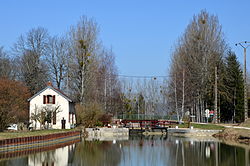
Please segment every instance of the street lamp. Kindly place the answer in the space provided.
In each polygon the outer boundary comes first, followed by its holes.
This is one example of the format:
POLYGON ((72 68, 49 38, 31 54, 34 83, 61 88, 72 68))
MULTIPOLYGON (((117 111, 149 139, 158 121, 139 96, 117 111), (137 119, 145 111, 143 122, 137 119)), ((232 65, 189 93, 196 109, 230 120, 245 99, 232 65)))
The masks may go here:
POLYGON ((240 42, 235 44, 236 46, 240 45, 244 50, 244 68, 243 72, 244 82, 244 120, 248 119, 248 107, 247 94, 247 90, 246 75, 246 51, 249 46, 250 46, 250 42, 246 41, 242 42, 240 42))

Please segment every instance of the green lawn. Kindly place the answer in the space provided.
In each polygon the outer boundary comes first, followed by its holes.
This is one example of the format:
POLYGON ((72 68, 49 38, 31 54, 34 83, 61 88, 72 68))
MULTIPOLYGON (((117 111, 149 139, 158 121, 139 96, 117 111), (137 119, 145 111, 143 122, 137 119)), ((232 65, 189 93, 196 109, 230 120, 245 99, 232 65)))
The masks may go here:
POLYGON ((191 123, 191 125, 195 128, 201 129, 214 130, 222 130, 226 128, 223 126, 212 124, 203 124, 191 123))
MULTIPOLYGON (((190 125, 194 127, 194 129, 199 129, 214 130, 222 130, 225 128, 222 126, 213 124, 207 123, 209 124, 203 124, 191 123, 190 125)), ((184 124, 179 124, 178 127, 181 128, 188 128, 188 124, 186 123, 184 124)))
POLYGON ((23 131, 13 132, 9 131, 4 132, 0 132, 0 139, 4 139, 13 138, 21 137, 36 136, 51 134, 56 133, 66 132, 70 131, 74 131, 74 129, 67 130, 65 129, 66 130, 58 129, 54 129, 52 130, 44 130, 28 131, 23 131))

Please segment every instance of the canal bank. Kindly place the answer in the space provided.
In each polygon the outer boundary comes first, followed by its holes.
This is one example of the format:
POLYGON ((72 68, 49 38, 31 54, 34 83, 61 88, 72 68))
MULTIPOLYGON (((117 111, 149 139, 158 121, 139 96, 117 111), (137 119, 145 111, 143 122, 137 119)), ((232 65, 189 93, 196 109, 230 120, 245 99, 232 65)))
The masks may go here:
POLYGON ((116 126, 111 128, 89 128, 85 129, 86 133, 87 133, 86 138, 87 136, 90 140, 95 139, 99 139, 106 138, 102 140, 108 140, 117 139, 125 137, 128 138, 129 135, 169 135, 185 137, 196 138, 208 137, 212 137, 220 139, 234 141, 237 143, 242 143, 249 144, 250 142, 250 128, 240 126, 235 129, 227 128, 229 127, 224 125, 226 124, 215 125, 217 124, 197 123, 191 123, 191 125, 188 129, 187 124, 183 124, 174 126, 163 127, 159 126, 151 127, 144 128, 146 127, 135 127, 133 126, 129 128, 117 128, 116 126), (186 127, 186 128, 180 128, 182 127, 186 127))
POLYGON ((180 135, 190 137, 188 136, 197 137, 204 137, 208 136, 212 137, 213 135, 218 133, 223 131, 221 130, 207 130, 201 129, 185 128, 169 128, 168 130, 168 134, 173 135, 180 135))
POLYGON ((92 137, 90 138, 99 137, 108 137, 106 138, 113 137, 128 137, 129 135, 129 129, 127 128, 87 128, 82 132, 87 132, 86 135, 87 133, 86 137, 92 137))
POLYGON ((203 129, 183 128, 173 128, 161 127, 159 128, 152 128, 148 129, 142 128, 86 128, 84 132, 86 132, 86 136, 84 137, 92 137, 90 138, 99 137, 121 137, 125 136, 142 134, 145 135, 163 135, 168 134, 172 135, 189 136, 198 136, 196 137, 205 136, 212 136, 218 133, 223 131, 221 130, 207 130, 203 129))
POLYGON ((214 137, 227 141, 247 144, 250 145, 250 129, 234 128, 227 128, 221 132, 214 135, 214 137))
POLYGON ((225 141, 230 142, 241 143, 245 144, 249 146, 250 144, 250 119, 249 119, 244 122, 240 124, 222 124, 225 128, 226 129, 221 132, 214 135, 214 136, 225 141))
POLYGON ((12 157, 0 159, 0 166, 9 166, 46 165, 89 165, 104 166, 102 165, 127 166, 144 166, 155 165, 159 166, 170 165, 184 165, 188 166, 203 165, 234 165, 243 166, 249 164, 249 158, 244 158, 249 155, 249 150, 235 146, 227 145, 222 142, 215 139, 206 138, 198 139, 183 137, 178 137, 170 135, 156 136, 150 135, 146 136, 142 135, 129 136, 129 139, 119 140, 114 139, 112 140, 89 140, 83 139, 79 142, 52 150, 37 152, 30 154, 24 154, 17 157, 12 157))
POLYGON ((34 151, 44 149, 49 149, 52 147, 56 146, 56 147, 61 144, 65 144, 70 143, 77 141, 80 141, 81 137, 81 132, 79 131, 71 131, 67 132, 63 132, 50 134, 45 135, 29 136, 25 137, 21 137, 5 139, 0 140, 0 153, 3 154, 11 152, 19 151, 25 151, 29 149, 33 149, 34 151))
MULTIPOLYGON (((213 137, 187 137, 175 136, 170 134, 160 135, 145 135, 141 134, 124 137, 120 134, 119 136, 109 137, 106 135, 105 139, 90 139, 90 135, 87 139, 82 139, 77 142, 70 144, 66 144, 57 147, 52 145, 46 148, 33 150, 32 148, 26 149, 20 153, 20 151, 4 153, 0 153, 0 165, 6 166, 15 165, 23 166, 30 165, 108 165, 154 165, 184 165, 188 166, 199 165, 221 165, 237 165, 241 166, 249 164, 249 158, 244 157, 249 155, 249 149, 235 145, 227 145, 222 141, 213 137)), ((111 131, 113 129, 107 129, 111 131)))

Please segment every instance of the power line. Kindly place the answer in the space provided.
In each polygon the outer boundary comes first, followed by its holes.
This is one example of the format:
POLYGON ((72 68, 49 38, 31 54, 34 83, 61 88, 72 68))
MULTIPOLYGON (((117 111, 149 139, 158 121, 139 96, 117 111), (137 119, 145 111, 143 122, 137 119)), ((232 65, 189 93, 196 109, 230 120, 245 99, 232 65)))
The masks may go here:
MULTIPOLYGON (((167 78, 176 77, 176 75, 164 75, 166 76, 161 75, 149 76, 144 75, 146 76, 140 75, 142 76, 138 75, 137 76, 135 75, 123 75, 117 74, 113 74, 111 75, 119 77, 132 78, 139 78, 152 79, 163 78, 167 78)), ((191 77, 194 78, 199 78, 202 76, 200 75, 194 74, 196 75, 192 74, 191 77)))
POLYGON ((134 75, 117 75, 115 76, 122 77, 135 78, 150 78, 154 79, 159 78, 168 78, 173 76, 164 76, 160 75, 162 76, 157 75, 153 76, 140 76, 136 75, 138 76, 134 75))

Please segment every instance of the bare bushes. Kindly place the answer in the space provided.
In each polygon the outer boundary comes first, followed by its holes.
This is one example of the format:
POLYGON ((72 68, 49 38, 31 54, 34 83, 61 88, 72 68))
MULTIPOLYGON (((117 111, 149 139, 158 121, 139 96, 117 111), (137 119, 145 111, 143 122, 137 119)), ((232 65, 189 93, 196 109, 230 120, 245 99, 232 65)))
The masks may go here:
POLYGON ((101 118, 105 115, 103 110, 102 109, 101 105, 97 103, 89 103, 84 105, 78 104, 76 106, 76 110, 77 120, 78 124, 81 124, 85 126, 86 127, 94 127, 99 124, 100 124, 100 118, 101 118))

